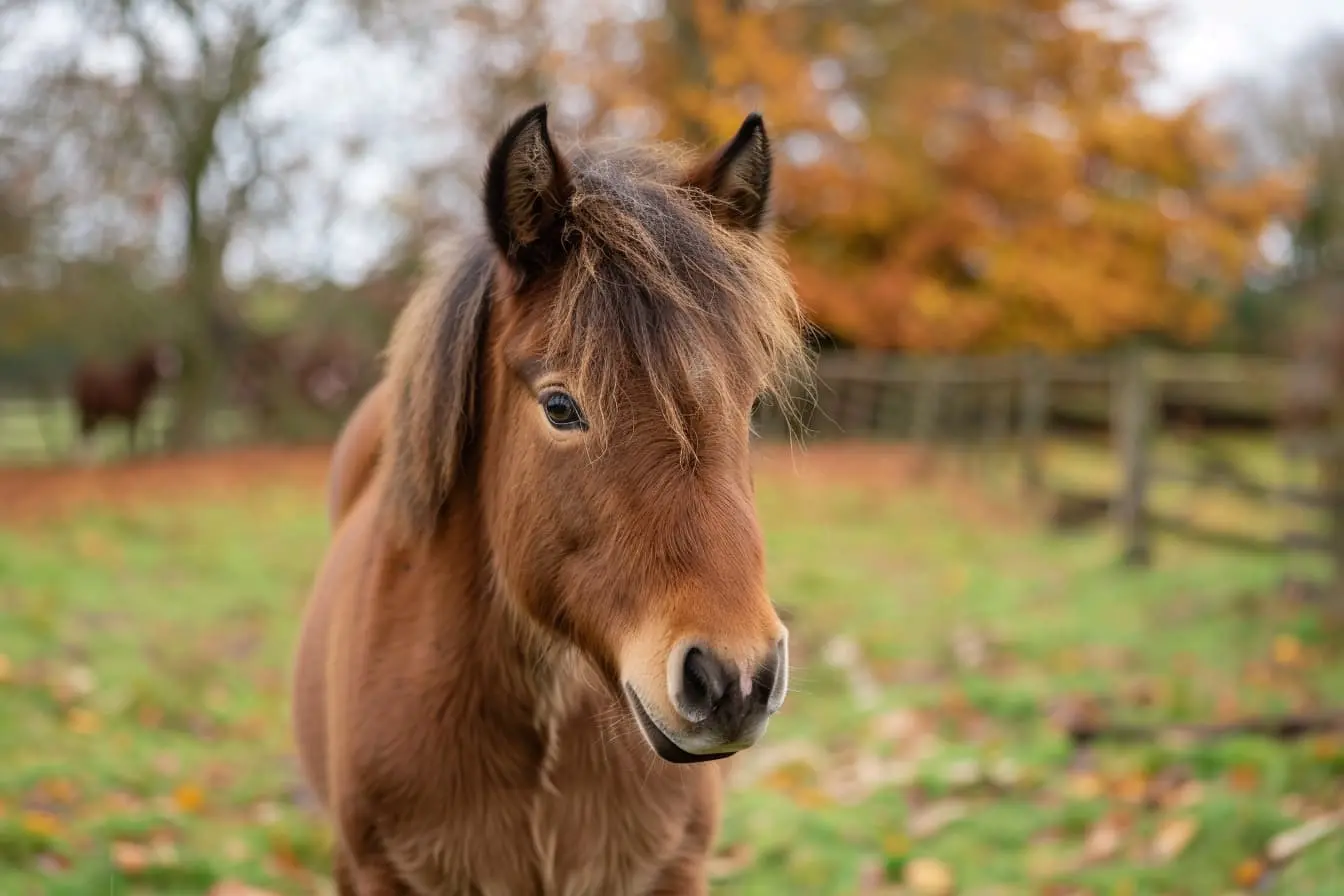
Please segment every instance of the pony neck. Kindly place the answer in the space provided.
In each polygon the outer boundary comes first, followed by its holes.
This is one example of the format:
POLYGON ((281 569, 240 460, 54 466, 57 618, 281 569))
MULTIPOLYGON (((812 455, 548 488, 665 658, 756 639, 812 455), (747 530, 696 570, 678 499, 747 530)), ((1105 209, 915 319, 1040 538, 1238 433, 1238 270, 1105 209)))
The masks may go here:
POLYGON ((454 683, 473 704, 473 726, 484 720, 497 720, 505 730, 516 731, 525 718, 546 741, 554 732, 555 726, 576 707, 583 695, 593 693, 594 679, 578 651, 530 620, 507 592, 503 577, 498 574, 491 553, 483 509, 476 488, 469 482, 461 482, 447 502, 440 527, 430 536, 418 538, 414 566, 423 569, 422 599, 434 605, 432 625, 459 658, 454 673, 470 680, 467 687, 454 683))

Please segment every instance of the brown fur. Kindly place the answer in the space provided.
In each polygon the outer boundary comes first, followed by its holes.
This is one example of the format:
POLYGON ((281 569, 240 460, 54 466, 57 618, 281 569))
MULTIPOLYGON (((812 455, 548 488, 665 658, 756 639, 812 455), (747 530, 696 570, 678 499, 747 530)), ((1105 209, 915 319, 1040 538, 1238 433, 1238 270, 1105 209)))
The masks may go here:
POLYGON ((686 744, 709 737, 679 716, 666 689, 673 646, 693 637, 741 672, 743 694, 753 669, 765 669, 784 632, 765 591, 763 547, 752 501, 749 461, 749 408, 760 391, 787 383, 803 358, 797 305, 781 264, 758 224, 769 171, 764 131, 756 126, 699 169, 655 150, 559 155, 534 110, 502 138, 486 184, 493 241, 469 241, 454 264, 411 299, 391 339, 386 377, 353 415, 333 454, 329 506, 336 531, 313 588, 296 663, 294 725, 303 766, 337 830, 336 878, 341 896, 426 896, 430 894, 706 894, 705 860, 717 831, 722 763, 674 764, 658 757, 635 723, 627 692, 686 744), (537 396, 557 382, 578 399, 590 427, 562 432, 548 423, 537 396))
POLYGON ((130 451, 135 452, 136 431, 150 397, 163 379, 173 374, 177 363, 176 351, 166 346, 142 348, 120 364, 112 365, 83 364, 74 374, 71 389, 78 415, 81 438, 87 441, 100 424, 109 420, 125 421, 130 451))

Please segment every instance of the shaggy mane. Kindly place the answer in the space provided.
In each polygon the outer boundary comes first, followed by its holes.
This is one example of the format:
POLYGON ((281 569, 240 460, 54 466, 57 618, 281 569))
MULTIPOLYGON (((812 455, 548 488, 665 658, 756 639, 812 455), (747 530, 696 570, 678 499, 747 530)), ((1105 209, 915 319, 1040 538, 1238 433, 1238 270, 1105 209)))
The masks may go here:
MULTIPOLYGON (((633 374, 649 384, 686 456, 695 450, 686 419, 699 404, 738 401, 743 394, 769 396, 790 416, 807 361, 804 318, 777 242, 772 235, 719 224, 705 192, 682 185, 689 169, 687 151, 667 146, 631 148, 590 145, 566 153, 573 190, 567 219, 563 267, 542 286, 549 306, 547 361, 562 370, 599 436, 623 398, 623 386, 633 374)), ((470 240, 418 289, 399 318, 387 351, 387 374, 396 396, 390 422, 391 455, 403 481, 392 483, 414 504, 442 502, 472 425, 486 321, 500 283, 493 273, 499 255, 483 234, 470 240)))

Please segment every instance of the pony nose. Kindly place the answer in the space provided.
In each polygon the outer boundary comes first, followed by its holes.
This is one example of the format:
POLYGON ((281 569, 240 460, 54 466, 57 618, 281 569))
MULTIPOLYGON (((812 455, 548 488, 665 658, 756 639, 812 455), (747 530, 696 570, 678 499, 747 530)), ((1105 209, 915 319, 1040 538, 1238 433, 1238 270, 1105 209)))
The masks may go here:
POLYGON ((743 672, 736 663, 723 658, 704 646, 693 644, 683 647, 680 660, 669 663, 669 689, 674 707, 687 723, 720 730, 731 739, 762 717, 774 713, 782 702, 783 671, 786 667, 784 639, 779 639, 764 662, 749 672, 743 672))

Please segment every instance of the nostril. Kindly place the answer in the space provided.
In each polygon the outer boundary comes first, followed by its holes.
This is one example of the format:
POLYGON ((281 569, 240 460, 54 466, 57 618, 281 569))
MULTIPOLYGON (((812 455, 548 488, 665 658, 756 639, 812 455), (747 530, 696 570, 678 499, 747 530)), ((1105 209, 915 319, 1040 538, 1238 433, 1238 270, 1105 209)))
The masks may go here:
POLYGON ((727 684, 722 667, 700 648, 692 647, 686 653, 683 664, 682 686, 678 701, 680 711, 690 721, 698 723, 707 719, 726 691, 727 684))

